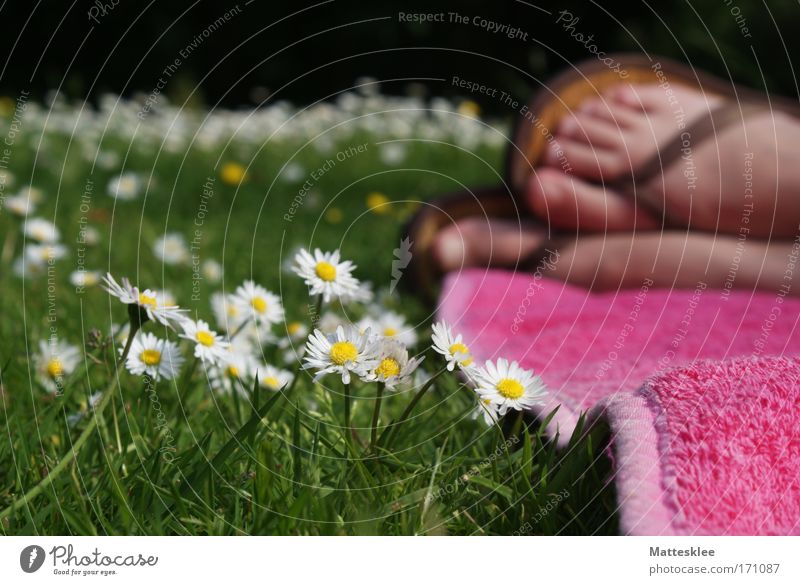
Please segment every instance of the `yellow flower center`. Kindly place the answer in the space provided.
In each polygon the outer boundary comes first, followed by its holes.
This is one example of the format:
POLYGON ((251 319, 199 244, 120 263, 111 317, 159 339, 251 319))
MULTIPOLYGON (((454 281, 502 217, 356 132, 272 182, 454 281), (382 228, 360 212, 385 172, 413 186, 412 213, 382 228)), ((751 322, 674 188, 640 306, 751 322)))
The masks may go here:
POLYGON ((154 309, 157 308, 157 299, 154 297, 143 293, 139 293, 138 301, 140 305, 150 307, 154 309))
POLYGON ((265 313, 267 309, 267 302, 261 297, 254 297, 251 301, 252 307, 259 313, 265 313))
POLYGON ((386 205, 389 201, 389 198, 384 194, 377 192, 372 192, 367 197, 367 205, 370 210, 377 214, 385 214, 390 211, 390 207, 386 205))
POLYGON ((358 356, 358 352, 357 348, 353 343, 346 341, 342 341, 332 344, 330 352, 330 357, 334 364, 341 366, 348 362, 354 361, 358 356))
POLYGON ((227 163, 222 168, 221 174, 224 182, 228 184, 235 185, 240 183, 245 179, 246 171, 243 166, 236 163, 227 163))
POLYGON ((297 334, 301 329, 302 325, 298 322, 292 322, 287 326, 287 330, 288 334, 293 336, 297 334))
POLYGON ((196 340, 201 344, 207 347, 210 347, 214 345, 214 336, 210 332, 206 331, 197 331, 196 336, 196 340))
POLYGON ((399 375, 400 371, 400 365, 397 360, 390 358, 384 358, 375 370, 376 374, 384 378, 387 378, 399 375))
POLYGON ((477 118, 480 114, 480 107, 476 102, 469 100, 460 104, 458 108, 458 112, 463 115, 470 117, 477 118))
POLYGON ((524 387, 516 380, 508 378, 504 378, 499 381, 496 386, 499 393, 504 397, 510 399, 517 399, 523 396, 524 392, 524 387))
POLYGON ((229 365, 226 369, 225 371, 228 376, 232 378, 237 378, 237 380, 240 376, 240 373, 238 368, 237 367, 233 365, 229 365))
POLYGON ((153 349, 144 349, 140 356, 141 361, 146 365, 151 366, 158 365, 161 360, 161 352, 157 350, 153 349))
POLYGON ((326 212, 325 217, 326 221, 333 224, 338 223, 342 220, 343 216, 343 212, 338 208, 331 208, 326 212))
POLYGON ((58 358, 53 358, 48 361, 46 368, 48 375, 52 378, 57 378, 63 375, 63 366, 61 362, 58 358))
POLYGON ((227 314, 229 317, 233 317, 237 316, 238 311, 237 310, 235 306, 236 305, 230 304, 227 307, 227 314))
POLYGON ((397 333, 397 329, 392 327, 386 327, 383 331, 383 335, 386 337, 394 337, 397 333))
POLYGON ((463 366, 468 366, 472 363, 472 359, 469 355, 469 349, 465 344, 461 343, 456 343, 451 345, 449 349, 450 353, 454 356, 460 354, 467 356, 463 358, 458 362, 463 366))
POLYGON ((269 388, 274 389, 278 389, 280 386, 280 382, 277 377, 273 376, 269 376, 263 380, 263 384, 269 388))
POLYGON ((321 261, 316 264, 315 271, 316 275, 324 281, 329 282, 333 282, 336 278, 337 272, 335 266, 325 261, 321 261))

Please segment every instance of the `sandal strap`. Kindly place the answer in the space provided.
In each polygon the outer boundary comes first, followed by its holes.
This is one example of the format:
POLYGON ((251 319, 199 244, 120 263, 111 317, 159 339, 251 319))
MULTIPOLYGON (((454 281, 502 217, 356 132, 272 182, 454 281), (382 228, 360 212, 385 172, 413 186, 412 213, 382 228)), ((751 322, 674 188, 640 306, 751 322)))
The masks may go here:
POLYGON ((672 223, 665 211, 663 200, 658 202, 642 197, 642 188, 637 189, 660 174, 688 151, 700 145, 711 136, 716 136, 733 123, 745 119, 746 116, 767 109, 764 104, 746 102, 746 103, 729 102, 713 110, 696 120, 685 129, 673 137, 664 147, 659 149, 653 156, 627 176, 608 184, 608 188, 635 200, 638 204, 652 212, 658 217, 664 217, 668 225, 672 223))

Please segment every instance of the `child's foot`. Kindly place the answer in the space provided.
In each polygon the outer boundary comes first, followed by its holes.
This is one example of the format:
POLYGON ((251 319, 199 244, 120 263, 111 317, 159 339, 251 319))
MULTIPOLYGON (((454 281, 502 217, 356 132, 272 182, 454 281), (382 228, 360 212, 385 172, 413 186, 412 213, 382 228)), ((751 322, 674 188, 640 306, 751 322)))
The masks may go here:
MULTIPOLYGON (((690 130, 692 122, 724 104, 722 98, 708 97, 692 89, 674 86, 672 98, 659 86, 637 86, 619 85, 601 98, 589 99, 556 129, 547 162, 530 179, 528 197, 530 206, 537 216, 547 219, 553 227, 597 231, 659 228, 663 220, 646 207, 636 206, 629 197, 601 186, 627 176, 646 162, 675 137, 690 130), (570 174, 563 172, 557 149, 561 149, 571 168, 570 174)), ((665 205, 669 220, 697 229, 738 233, 743 226, 754 236, 790 237, 796 234, 800 217, 800 165, 796 164, 793 152, 800 140, 800 121, 782 112, 746 112, 744 117, 701 140, 692 141, 690 133, 686 135, 688 148, 682 157, 664 166, 662 173, 643 185, 637 185, 637 198, 645 198, 659 208, 665 205)))
MULTIPOLYGON (((730 287, 748 290, 761 289, 775 291, 782 285, 793 245, 791 241, 773 242, 751 239, 742 242, 737 236, 681 231, 624 232, 605 234, 589 234, 549 241, 541 228, 520 226, 518 222, 497 219, 485 220, 465 219, 440 231, 433 249, 440 267, 446 273, 472 267, 500 267, 528 273, 540 270, 542 275, 594 290, 611 290, 641 286, 645 279, 652 280, 653 286, 673 288, 691 288, 701 281, 714 288, 730 287), (531 257, 542 260, 535 266, 528 261, 531 257), (739 267, 735 272, 730 267, 735 265, 739 267)), ((800 289, 793 288, 790 294, 800 294, 800 289)))

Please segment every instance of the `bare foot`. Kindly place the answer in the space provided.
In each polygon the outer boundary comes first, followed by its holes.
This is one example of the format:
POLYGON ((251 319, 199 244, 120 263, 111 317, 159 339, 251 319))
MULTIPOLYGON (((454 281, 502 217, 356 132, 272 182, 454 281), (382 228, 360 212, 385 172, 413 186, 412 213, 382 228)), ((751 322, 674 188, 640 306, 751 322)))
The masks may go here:
MULTIPOLYGON (((636 205, 630 197, 614 192, 602 185, 628 175, 647 161, 677 135, 687 132, 692 123, 723 104, 721 98, 711 97, 689 88, 673 87, 674 95, 672 103, 661 87, 619 85, 602 97, 588 100, 556 129, 551 152, 544 166, 531 177, 527 197, 532 210, 555 227, 590 231, 652 229, 662 226, 662 220, 648 206, 636 205), (572 167, 572 174, 562 172, 556 151, 560 147, 572 167)), ((789 237, 796 234, 800 220, 800 166, 794 160, 793 150, 800 141, 800 122, 787 114, 779 112, 751 112, 698 143, 686 136, 689 148, 681 158, 667 165, 659 175, 646 184, 637 186, 637 197, 664 207, 671 222, 696 229, 738 234, 743 232, 758 237, 789 237)))
MULTIPOLYGON (((538 267, 531 266, 525 261, 538 250, 546 247, 551 250, 547 261, 538 266, 546 276, 598 291, 642 286, 645 279, 652 280, 654 286, 672 288, 691 288, 701 281, 714 288, 758 289, 776 291, 785 283, 784 278, 793 249, 790 241, 774 242, 752 239, 742 242, 735 236, 683 231, 589 234, 548 242, 544 231, 504 219, 478 220, 465 219, 440 231, 434 249, 440 268, 447 272, 473 267, 501 267, 530 273, 538 267)), ((800 294, 800 287, 792 287, 791 294, 800 294)))

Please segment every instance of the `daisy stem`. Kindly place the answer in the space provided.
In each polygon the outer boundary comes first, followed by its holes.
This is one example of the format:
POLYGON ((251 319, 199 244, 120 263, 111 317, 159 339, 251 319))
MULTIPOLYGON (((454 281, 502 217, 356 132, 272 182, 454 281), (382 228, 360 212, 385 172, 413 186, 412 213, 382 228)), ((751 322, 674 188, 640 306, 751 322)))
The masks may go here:
POLYGON ((523 426, 524 418, 524 410, 518 410, 515 419, 511 433, 511 437, 515 437, 520 434, 523 426))
POLYGON ((140 327, 140 323, 132 321, 129 326, 129 332, 124 349, 120 358, 116 363, 114 373, 114 380, 115 382, 120 368, 127 358, 131 348, 134 339, 140 327))
POLYGON ((393 438, 395 428, 405 422, 409 417, 414 408, 439 376, 446 370, 442 369, 433 376, 420 390, 414 397, 403 412, 398 420, 391 423, 381 436, 379 442, 383 442, 384 438, 386 439, 385 443, 387 448, 389 447, 393 438))
POLYGON ((247 325, 250 323, 250 319, 245 319, 230 336, 231 340, 235 338, 245 327, 247 325))
POLYGON ((316 324, 320 322, 321 314, 322 309, 323 299, 322 295, 318 295, 315 306, 314 311, 311 315, 311 321, 310 325, 312 330, 316 328, 316 324))
POLYGON ((380 413, 383 394, 385 386, 384 382, 377 382, 377 391, 372 421, 372 425, 370 449, 374 450, 377 444, 378 432, 378 426, 380 413))
POLYGON ((76 459, 79 451, 92 435, 104 410, 111 400, 114 386, 118 381, 118 374, 120 366, 126 359, 135 336, 139 328, 138 323, 131 322, 129 335, 122 355, 116 365, 113 379, 109 383, 101 399, 94 408, 94 415, 85 428, 74 442, 71 448, 40 482, 0 512, 0 519, 5 518, 20 508, 26 505, 46 489, 65 468, 76 459))
POLYGON ((352 437, 351 420, 351 401, 350 384, 346 383, 344 386, 344 411, 346 440, 346 444, 349 445, 352 437))

